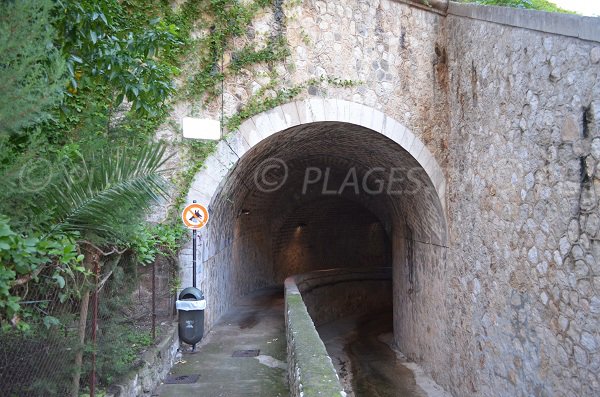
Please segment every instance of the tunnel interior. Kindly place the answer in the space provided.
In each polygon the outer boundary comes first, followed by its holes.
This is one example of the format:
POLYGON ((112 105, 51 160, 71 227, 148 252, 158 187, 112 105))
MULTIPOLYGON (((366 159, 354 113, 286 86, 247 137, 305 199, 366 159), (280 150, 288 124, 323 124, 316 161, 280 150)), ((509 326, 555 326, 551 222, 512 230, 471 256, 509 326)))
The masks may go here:
POLYGON ((361 126, 339 122, 319 122, 299 125, 276 133, 258 143, 239 159, 221 184, 210 205, 211 223, 210 243, 213 251, 207 272, 209 294, 225 300, 246 294, 259 288, 282 283, 286 277, 316 270, 347 267, 393 267, 394 309, 395 323, 416 314, 406 306, 404 300, 418 305, 418 293, 427 285, 435 289, 443 276, 443 248, 446 240, 446 225, 442 207, 436 191, 423 167, 401 146, 384 135, 361 126))
POLYGON ((384 227, 377 217, 358 202, 338 197, 321 197, 302 204, 290 212, 278 229, 274 231, 272 248, 275 280, 279 282, 291 275, 305 273, 315 270, 349 267, 380 267, 391 266, 391 244, 384 227))

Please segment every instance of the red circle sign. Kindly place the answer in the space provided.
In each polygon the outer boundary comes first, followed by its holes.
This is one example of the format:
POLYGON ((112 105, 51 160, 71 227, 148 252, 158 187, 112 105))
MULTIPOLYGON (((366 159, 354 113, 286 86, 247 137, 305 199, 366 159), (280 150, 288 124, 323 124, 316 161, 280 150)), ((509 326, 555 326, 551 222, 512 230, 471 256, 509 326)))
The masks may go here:
POLYGON ((208 221, 209 217, 208 210, 204 206, 200 204, 194 203, 186 206, 182 213, 182 219, 185 226, 190 229, 200 229, 206 225, 208 221))

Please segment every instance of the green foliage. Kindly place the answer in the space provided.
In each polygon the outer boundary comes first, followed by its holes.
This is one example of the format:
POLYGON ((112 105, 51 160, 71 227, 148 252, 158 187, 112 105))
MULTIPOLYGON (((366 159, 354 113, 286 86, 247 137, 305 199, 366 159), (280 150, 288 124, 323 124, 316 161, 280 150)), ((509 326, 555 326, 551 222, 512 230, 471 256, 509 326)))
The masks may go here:
POLYGON ((105 150, 85 157, 75 173, 65 173, 57 182, 50 185, 46 195, 41 198, 43 208, 52 208, 56 216, 56 229, 66 231, 77 231, 82 233, 86 239, 91 234, 106 239, 111 239, 113 244, 122 241, 124 229, 129 225, 138 224, 144 219, 144 212, 150 205, 168 197, 168 184, 162 175, 165 158, 165 146, 160 144, 145 145, 133 155, 119 148, 105 150))
POLYGON ((187 161, 189 162, 189 166, 178 175, 175 181, 177 189, 174 202, 172 206, 173 211, 171 215, 175 222, 179 222, 179 213, 183 210, 188 192, 189 192, 194 178, 203 166, 207 157, 214 152, 217 146, 217 143, 212 141, 192 141, 186 143, 187 149, 187 161))
MULTIPOLYGON (((98 337, 96 349, 97 370, 98 380, 101 386, 108 386, 130 371, 132 367, 140 363, 138 354, 154 342, 152 338, 147 325, 140 327, 139 320, 135 318, 145 313, 140 313, 132 294, 136 289, 139 281, 135 263, 121 261, 115 268, 111 281, 105 288, 99 302, 98 316, 100 320, 98 337)), ((86 348, 87 359, 83 360, 86 364, 83 373, 88 373, 91 369, 89 357, 94 348, 89 342, 86 348)))
POLYGON ((323 77, 309 79, 303 83, 287 88, 280 88, 273 92, 274 85, 276 84, 276 80, 272 80, 272 84, 263 86, 255 95, 250 98, 246 104, 235 114, 226 120, 226 127, 231 131, 237 129, 243 121, 255 115, 291 101, 308 88, 321 86, 325 84, 335 87, 350 88, 359 83, 351 80, 344 80, 334 77, 323 77))
MULTIPOLYGON (((109 0, 101 2, 82 0, 61 0, 55 9, 56 41, 60 43, 70 77, 67 95, 61 105, 51 110, 51 119, 28 128, 22 134, 8 138, 0 134, 0 175, 6 187, 0 191, 0 213, 21 215, 11 219, 11 224, 20 230, 27 231, 31 224, 45 225, 55 217, 51 209, 46 207, 35 223, 30 219, 31 209, 39 208, 38 198, 49 185, 55 184, 66 174, 76 175, 81 169, 81 158, 87 153, 100 152, 107 148, 120 147, 133 157, 136 148, 149 140, 168 115, 167 100, 173 91, 172 77, 179 71, 171 59, 166 60, 161 54, 171 57, 184 45, 177 37, 178 29, 173 23, 156 19, 156 11, 141 7, 142 1, 123 1, 109 0), (127 111, 127 106, 116 107, 122 97, 131 100, 133 111, 127 111)), ((161 1, 161 10, 171 10, 169 5, 161 1)))
POLYGON ((115 100, 112 106, 119 106, 125 97, 130 102, 134 111, 154 115, 161 111, 165 100, 174 90, 170 77, 178 72, 173 66, 157 61, 156 57, 162 48, 179 45, 177 27, 172 24, 167 25, 158 18, 151 19, 147 24, 140 26, 139 22, 126 17, 125 11, 118 0, 106 0, 102 2, 63 0, 58 3, 61 16, 57 24, 64 52, 68 55, 67 64, 70 80, 69 93, 76 94, 80 86, 96 83, 104 84, 112 89, 115 100))
POLYGON ((569 11, 561 8, 551 1, 547 0, 459 0, 462 2, 475 3, 485 5, 507 6, 511 7, 544 11, 550 12, 565 13, 575 14, 575 12, 569 11))
MULTIPOLYGON (((101 337, 97 350, 97 371, 100 383, 105 386, 108 386, 130 371, 133 365, 139 358, 140 352, 145 348, 153 344, 153 340, 149 332, 140 330, 127 323, 126 319, 117 315, 103 326, 104 333, 101 337)), ((91 347, 90 345, 87 352, 91 352, 91 347)))
MULTIPOLYGON (((60 301, 64 302, 69 296, 67 285, 75 285, 78 274, 87 274, 82 264, 83 256, 78 253, 75 241, 76 235, 71 234, 57 233, 43 236, 38 233, 26 236, 15 233, 8 223, 8 217, 0 215, 0 325, 5 326, 11 323, 23 329, 27 328, 27 323, 19 321, 21 317, 31 317, 34 306, 29 306, 25 310, 20 303, 22 298, 13 292, 16 285, 24 284, 30 278, 39 293, 48 288, 54 288, 64 291, 58 294, 60 301)), ((46 314, 42 321, 47 328, 58 324, 58 319, 46 314)))
POLYGON ((182 243, 189 233, 187 231, 179 221, 167 224, 143 225, 137 231, 131 241, 131 247, 139 262, 145 265, 153 263, 159 254, 174 257, 176 256, 182 243))
MULTIPOLYGON (((61 352, 77 350, 76 330, 69 326, 76 320, 79 304, 78 294, 88 272, 83 268, 77 245, 86 239, 101 247, 112 245, 134 248, 136 235, 141 229, 149 228, 146 248, 175 256, 183 231, 164 225, 153 227, 143 226, 150 203, 166 197, 170 187, 163 177, 165 146, 148 144, 169 113, 169 99, 174 92, 173 77, 179 73, 178 59, 187 46, 187 38, 180 38, 180 30, 191 29, 192 22, 177 25, 186 18, 173 11, 167 0, 154 4, 140 0, 58 0, 31 7, 31 17, 21 19, 32 26, 30 37, 38 26, 46 31, 48 39, 22 39, 22 43, 35 42, 44 45, 44 52, 30 64, 50 67, 54 57, 59 57, 63 79, 54 85, 49 74, 42 91, 32 93, 24 82, 14 90, 21 95, 33 95, 43 112, 32 113, 32 121, 13 127, 13 134, 0 134, 0 177, 4 183, 0 195, 0 212, 11 216, 0 218, 0 318, 3 327, 1 340, 9 333, 20 331, 20 347, 27 336, 37 337, 45 331, 64 330, 64 344, 54 350, 61 352), (56 4, 51 27, 40 13, 40 6, 49 14, 51 3, 56 4), (55 86, 58 92, 55 99, 52 94, 55 86), (52 47, 53 40, 61 50, 52 47)), ((131 324, 130 318, 117 311, 124 307, 111 306, 107 321, 100 328, 98 362, 102 384, 129 370, 140 351, 152 341, 131 324)), ((32 388, 44 395, 66 395, 64 386, 71 376, 73 357, 64 355, 64 371, 40 374, 32 388)), ((135 275, 135 268, 112 264, 113 272, 103 291, 110 292, 110 299, 100 300, 112 304, 127 303, 124 285, 135 285, 135 277, 122 284, 118 276, 126 272, 135 275)), ((0 2, 0 20, 4 29, 6 4, 33 4, 37 2, 23 0, 19 2, 0 2)), ((10 70, 4 59, 0 61, 0 86, 4 92, 4 72, 10 70)), ((34 79, 37 75, 28 70, 25 58, 17 70, 34 79)), ((107 277, 109 266, 105 263, 102 267, 107 277)), ((0 46, 8 42, 1 34, 0 46)), ((146 252, 146 261, 153 252, 146 252)))
POLYGON ((0 104, 0 135, 21 133, 22 130, 50 117, 50 109, 60 101, 65 83, 65 61, 61 58, 60 53, 53 43, 54 31, 52 27, 50 14, 53 4, 52 0, 22 0, 18 1, 0 1, 0 55, 0 90, 2 97, 0 104))

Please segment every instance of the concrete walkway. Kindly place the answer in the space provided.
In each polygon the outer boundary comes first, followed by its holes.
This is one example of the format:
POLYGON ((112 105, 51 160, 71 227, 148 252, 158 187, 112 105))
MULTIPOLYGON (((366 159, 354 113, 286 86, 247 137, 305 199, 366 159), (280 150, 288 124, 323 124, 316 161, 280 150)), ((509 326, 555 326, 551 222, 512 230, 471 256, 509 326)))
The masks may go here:
POLYGON ((258 291, 246 297, 223 317, 222 319, 198 345, 195 353, 184 353, 178 363, 171 370, 172 375, 200 375, 197 381, 191 384, 162 384, 154 391, 153 396, 168 397, 219 397, 258 396, 281 397, 289 395, 286 377, 286 348, 284 314, 284 300, 282 288, 271 288, 258 291), (260 349, 260 355, 256 357, 231 357, 234 351, 260 349))

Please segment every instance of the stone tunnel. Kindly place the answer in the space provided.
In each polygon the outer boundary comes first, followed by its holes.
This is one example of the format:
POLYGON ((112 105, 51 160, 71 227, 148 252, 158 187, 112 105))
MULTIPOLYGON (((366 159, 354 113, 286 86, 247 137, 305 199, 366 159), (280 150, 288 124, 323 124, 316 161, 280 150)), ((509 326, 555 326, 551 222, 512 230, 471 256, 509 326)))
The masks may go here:
MULTIPOLYGON (((416 277, 422 278, 429 289, 440 290, 444 282, 442 270, 446 239, 446 224, 444 211, 435 186, 424 166, 432 173, 440 169, 422 143, 398 123, 369 108, 342 101, 330 101, 330 106, 362 115, 367 125, 378 117, 379 125, 371 128, 349 122, 329 121, 302 123, 275 133, 249 149, 225 178, 211 204, 212 225, 219 225, 220 231, 209 244, 216 251, 206 263, 207 277, 227 277, 226 283, 207 289, 207 294, 227 302, 227 294, 244 294, 261 287, 281 283, 289 276, 322 269, 364 267, 395 267, 396 291, 408 293, 424 287, 416 277), (244 271, 235 270, 239 265, 244 271)), ((304 103, 295 103, 274 110, 256 123, 270 122, 269 117, 279 117, 282 122, 302 119, 296 110, 304 103)), ((432 315, 431 321, 435 321, 436 303, 430 294, 425 316, 432 315)), ((409 316, 408 307, 398 303, 398 317, 409 316)), ((313 101, 306 110, 310 112, 324 105, 324 101, 313 101)), ((443 177, 437 173, 438 189, 444 189, 443 177)), ((337 118, 332 109, 328 109, 328 119, 337 118)), ((399 319, 399 324, 411 324, 399 319)))
MULTIPOLYGON (((598 374, 600 367, 599 229, 598 202, 600 191, 600 28, 591 18, 563 15, 549 17, 533 12, 449 3, 444 9, 423 7, 415 2, 342 0, 333 2, 307 1, 294 6, 295 17, 285 26, 297 68, 288 74, 291 82, 315 75, 339 75, 363 81, 357 88, 312 92, 300 99, 252 117, 222 140, 194 181, 188 198, 209 205, 211 221, 200 234, 199 280, 208 301, 206 324, 209 330, 238 298, 262 287, 280 284, 289 276, 323 269, 392 267, 394 340, 401 351, 448 391, 457 396, 532 395, 592 395, 600 389, 598 374), (315 45, 305 45, 306 34, 315 45)), ((232 113, 236 106, 237 84, 225 87, 224 109, 232 113)), ((191 280, 190 246, 181 255, 183 285, 191 280)))

